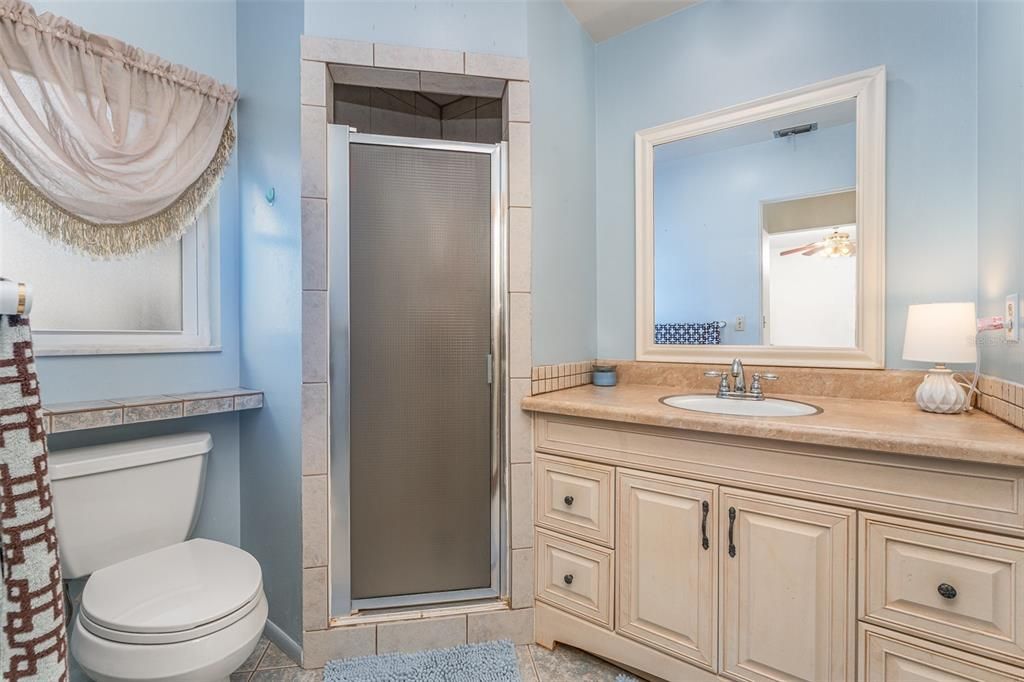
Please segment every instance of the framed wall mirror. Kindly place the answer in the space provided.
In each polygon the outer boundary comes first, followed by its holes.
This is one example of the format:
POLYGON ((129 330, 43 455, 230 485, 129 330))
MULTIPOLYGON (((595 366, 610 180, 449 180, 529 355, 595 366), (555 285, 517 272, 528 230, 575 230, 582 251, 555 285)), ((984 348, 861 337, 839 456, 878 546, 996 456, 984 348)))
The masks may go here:
POLYGON ((644 130, 636 133, 636 358, 649 361, 723 363, 738 355, 747 362, 771 365, 884 368, 885 69, 880 67, 767 98, 644 130))

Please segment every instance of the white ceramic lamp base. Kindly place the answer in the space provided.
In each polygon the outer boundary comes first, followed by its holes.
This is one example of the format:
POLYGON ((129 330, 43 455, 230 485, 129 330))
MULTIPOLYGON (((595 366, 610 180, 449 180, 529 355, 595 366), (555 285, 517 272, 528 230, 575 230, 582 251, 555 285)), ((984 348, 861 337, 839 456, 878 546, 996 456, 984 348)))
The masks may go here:
POLYGON ((916 401, 920 408, 925 411, 944 414, 954 414, 963 412, 967 406, 967 396, 964 390, 953 378, 953 372, 940 365, 930 370, 916 392, 916 401))

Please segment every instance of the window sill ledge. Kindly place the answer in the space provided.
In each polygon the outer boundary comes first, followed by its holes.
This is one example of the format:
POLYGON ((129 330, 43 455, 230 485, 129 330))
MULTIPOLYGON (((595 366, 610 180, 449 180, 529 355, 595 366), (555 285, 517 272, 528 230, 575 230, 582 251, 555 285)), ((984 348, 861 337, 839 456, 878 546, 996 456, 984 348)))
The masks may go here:
POLYGON ((33 354, 37 357, 110 355, 125 355, 148 354, 219 352, 223 349, 220 345, 172 346, 141 346, 130 347, 92 346, 53 348, 40 347, 37 343, 33 354))
POLYGON ((214 391, 161 395, 43 405, 43 427, 49 435, 89 429, 149 422, 262 408, 263 404, 263 392, 239 387, 214 391))

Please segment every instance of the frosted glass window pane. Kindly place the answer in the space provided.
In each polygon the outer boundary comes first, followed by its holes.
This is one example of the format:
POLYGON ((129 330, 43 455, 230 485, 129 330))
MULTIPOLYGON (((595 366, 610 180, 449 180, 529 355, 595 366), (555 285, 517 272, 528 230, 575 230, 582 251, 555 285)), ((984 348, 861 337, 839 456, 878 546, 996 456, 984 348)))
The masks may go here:
POLYGON ((132 257, 113 260, 97 260, 65 250, 23 226, 5 211, 0 210, 0 262, 4 278, 31 283, 34 291, 32 322, 35 330, 126 331, 182 331, 182 245, 179 239, 132 257))

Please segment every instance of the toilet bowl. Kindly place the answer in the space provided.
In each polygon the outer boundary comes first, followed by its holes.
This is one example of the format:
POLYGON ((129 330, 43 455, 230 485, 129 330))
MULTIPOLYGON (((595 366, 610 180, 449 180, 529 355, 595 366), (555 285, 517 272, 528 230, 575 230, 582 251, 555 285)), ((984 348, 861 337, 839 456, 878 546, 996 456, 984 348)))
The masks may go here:
POLYGON ((52 453, 50 467, 53 484, 54 511, 64 579, 88 576, 71 632, 71 655, 82 669, 95 682, 219 682, 227 679, 252 654, 263 631, 268 610, 259 563, 242 549, 207 539, 186 540, 197 517, 202 495, 206 457, 213 445, 208 433, 190 433, 52 453))

